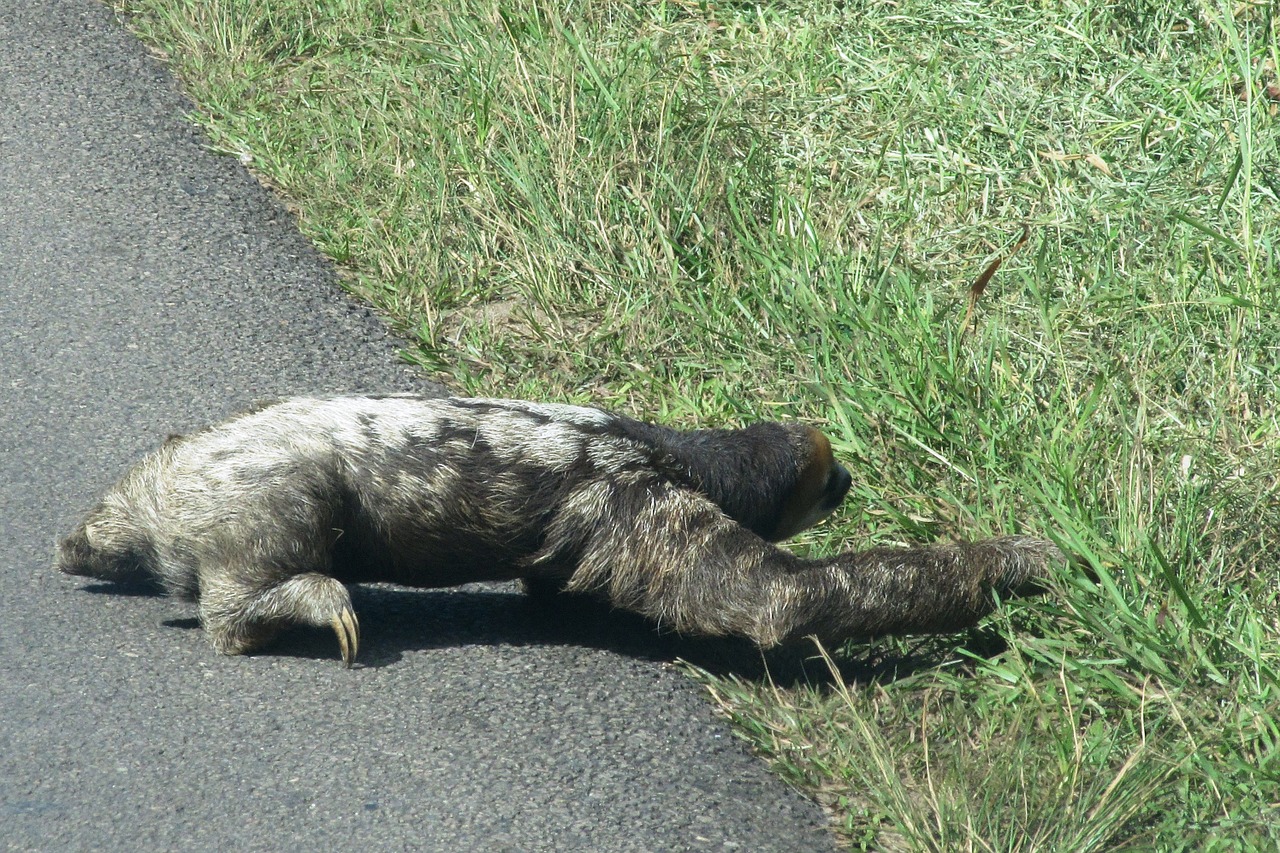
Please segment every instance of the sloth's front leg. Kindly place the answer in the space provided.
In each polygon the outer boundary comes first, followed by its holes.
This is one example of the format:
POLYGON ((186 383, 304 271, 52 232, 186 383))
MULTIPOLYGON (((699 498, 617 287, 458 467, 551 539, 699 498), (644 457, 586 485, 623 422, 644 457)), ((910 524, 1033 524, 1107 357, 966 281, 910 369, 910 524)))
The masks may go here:
POLYGON ((681 489, 648 487, 636 495, 616 494, 612 516, 633 515, 632 523, 601 525, 586 544, 568 589, 602 593, 616 606, 632 610, 683 633, 745 636, 764 648, 812 635, 826 643, 876 635, 949 632, 973 625, 994 607, 994 593, 1004 596, 1029 592, 1064 558, 1052 542, 1026 537, 1004 537, 977 543, 903 549, 879 548, 806 561, 765 541, 725 517, 713 504, 696 494, 681 489))

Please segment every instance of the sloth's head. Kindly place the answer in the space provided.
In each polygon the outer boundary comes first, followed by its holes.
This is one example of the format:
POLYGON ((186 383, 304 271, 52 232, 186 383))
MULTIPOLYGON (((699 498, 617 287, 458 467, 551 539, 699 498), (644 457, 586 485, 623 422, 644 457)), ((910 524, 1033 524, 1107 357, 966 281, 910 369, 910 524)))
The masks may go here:
POLYGON ((791 430, 797 448, 798 473, 788 489, 780 497, 772 530, 756 530, 769 541, 780 541, 802 532, 831 514, 842 502, 851 486, 852 478, 848 471, 834 459, 830 443, 823 433, 805 426, 800 431, 791 430))
POLYGON ((672 435, 667 446, 676 451, 692 484, 721 508, 730 518, 769 541, 780 541, 813 526, 839 506, 851 485, 851 475, 834 460, 829 440, 820 432, 804 425, 761 422, 738 430, 705 430, 672 435))

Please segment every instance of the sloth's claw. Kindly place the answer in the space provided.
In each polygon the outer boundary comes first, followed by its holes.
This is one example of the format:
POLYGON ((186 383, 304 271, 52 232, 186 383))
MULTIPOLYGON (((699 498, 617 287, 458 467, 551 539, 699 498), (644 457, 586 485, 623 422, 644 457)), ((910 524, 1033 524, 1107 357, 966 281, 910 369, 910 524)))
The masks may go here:
POLYGON ((351 668, 358 653, 359 637, 359 629, 357 617, 349 607, 343 607, 338 614, 333 617, 330 623, 336 633, 340 645, 342 658, 345 666, 351 668))

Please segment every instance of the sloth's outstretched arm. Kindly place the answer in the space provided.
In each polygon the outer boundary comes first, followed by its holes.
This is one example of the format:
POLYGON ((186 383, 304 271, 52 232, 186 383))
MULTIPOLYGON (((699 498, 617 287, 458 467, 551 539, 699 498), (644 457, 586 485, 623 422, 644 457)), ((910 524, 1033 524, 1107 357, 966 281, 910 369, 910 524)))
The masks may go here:
POLYGON ((584 545, 581 560, 567 588, 603 594, 617 606, 640 613, 682 633, 745 636, 765 648, 813 634, 825 643, 892 633, 934 633, 954 631, 971 625, 993 608, 992 591, 1005 595, 1030 591, 1063 556, 1051 542, 1025 537, 1004 537, 975 543, 901 549, 881 548, 806 561, 768 543, 723 516, 716 507, 697 494, 650 483, 645 488, 616 491, 607 515, 633 519, 631 523, 599 524, 584 545))

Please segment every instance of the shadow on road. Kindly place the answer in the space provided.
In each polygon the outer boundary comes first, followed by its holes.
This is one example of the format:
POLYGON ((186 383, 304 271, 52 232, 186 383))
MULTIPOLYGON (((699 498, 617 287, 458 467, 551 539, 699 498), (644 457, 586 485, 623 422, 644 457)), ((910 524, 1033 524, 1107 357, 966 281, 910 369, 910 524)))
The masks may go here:
MULTIPOLYGON (((683 660, 716 675, 734 675, 747 680, 770 680, 782 686, 831 684, 833 671, 808 641, 763 653, 747 640, 686 637, 655 628, 648 620, 587 598, 572 596, 540 597, 522 595, 511 585, 493 588, 478 585, 459 589, 423 590, 378 586, 353 586, 353 602, 360 618, 362 638, 358 667, 394 666, 408 652, 471 645, 567 645, 601 649, 639 659, 660 662, 683 660)), ((895 680, 954 659, 958 637, 923 638, 904 653, 873 647, 854 657, 840 657, 836 662, 841 679, 847 683, 895 680)), ((337 659, 337 644, 330 630, 299 627, 286 631, 259 654, 332 661, 337 659)), ((123 583, 92 583, 82 589, 89 593, 134 596, 162 596, 159 586, 142 580, 123 583)), ((995 630, 973 630, 959 640, 974 655, 991 656, 1005 650, 1005 639, 995 630)), ((194 617, 166 620, 165 627, 198 630, 198 621, 194 617)))

